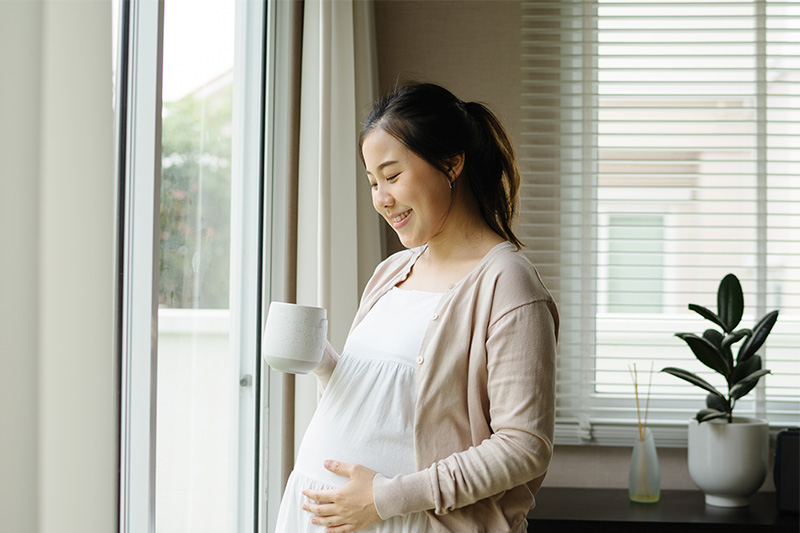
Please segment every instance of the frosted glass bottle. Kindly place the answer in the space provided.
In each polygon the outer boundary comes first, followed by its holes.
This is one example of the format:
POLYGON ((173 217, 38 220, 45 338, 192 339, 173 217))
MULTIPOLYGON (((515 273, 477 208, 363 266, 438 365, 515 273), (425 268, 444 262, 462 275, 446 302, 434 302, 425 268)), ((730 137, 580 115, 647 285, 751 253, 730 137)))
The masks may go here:
POLYGON ((638 433, 634 443, 629 472, 629 496, 631 501, 643 503, 653 503, 658 502, 660 495, 660 471, 656 449, 652 433, 649 428, 645 428, 644 440, 638 439, 638 433))

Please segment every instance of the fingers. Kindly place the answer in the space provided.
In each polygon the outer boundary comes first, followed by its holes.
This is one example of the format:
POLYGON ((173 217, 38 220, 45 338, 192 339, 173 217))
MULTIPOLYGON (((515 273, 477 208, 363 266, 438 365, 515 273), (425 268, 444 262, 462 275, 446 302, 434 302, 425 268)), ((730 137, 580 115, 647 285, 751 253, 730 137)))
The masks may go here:
POLYGON ((309 512, 317 516, 333 516, 335 513, 335 506, 331 504, 324 504, 306 503, 302 505, 302 510, 309 512))
POLYGON ((312 514, 311 520, 313 524, 327 527, 325 532, 336 533, 344 533, 358 530, 380 521, 380 517, 375 508, 372 496, 372 482, 375 472, 363 466, 329 460, 324 463, 325 468, 334 473, 350 479, 345 485, 337 489, 325 490, 306 489, 301 492, 309 500, 302 505, 302 509, 312 514))
POLYGON ((317 491, 308 489, 300 492, 310 500, 319 504, 331 504, 335 502, 339 499, 337 490, 317 491))
POLYGON ((331 526, 325 531, 335 531, 334 527, 343 525, 342 517, 338 516, 336 507, 334 504, 326 503, 314 503, 308 502, 302 505, 303 510, 312 514, 310 520, 312 524, 323 526, 331 526))
POLYGON ((335 527, 329 527, 326 529, 326 533, 347 533, 352 532, 357 530, 351 525, 343 525, 335 527))
POLYGON ((344 523, 346 522, 342 516, 337 515, 335 506, 331 504, 317 504, 307 503, 302 506, 303 510, 312 513, 310 520, 312 524, 322 526, 327 526, 326 533, 348 532, 355 531, 354 526, 344 523))
POLYGON ((311 518, 311 523, 315 525, 326 527, 326 533, 334 531, 353 531, 355 530, 353 525, 344 523, 344 520, 340 517, 335 516, 331 517, 323 517, 315 516, 311 518))
POLYGON ((350 477, 355 470, 356 465, 348 463, 344 463, 337 461, 330 460, 326 460, 324 463, 325 468, 334 473, 338 475, 350 477))

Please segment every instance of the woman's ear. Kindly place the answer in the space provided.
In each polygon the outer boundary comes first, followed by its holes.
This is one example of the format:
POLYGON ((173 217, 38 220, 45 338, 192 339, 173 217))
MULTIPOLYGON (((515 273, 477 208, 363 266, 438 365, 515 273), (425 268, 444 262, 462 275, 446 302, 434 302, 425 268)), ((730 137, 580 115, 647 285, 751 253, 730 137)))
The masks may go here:
POLYGON ((465 154, 463 152, 448 159, 447 158, 448 172, 448 180, 452 182, 460 176, 463 170, 465 158, 465 154))

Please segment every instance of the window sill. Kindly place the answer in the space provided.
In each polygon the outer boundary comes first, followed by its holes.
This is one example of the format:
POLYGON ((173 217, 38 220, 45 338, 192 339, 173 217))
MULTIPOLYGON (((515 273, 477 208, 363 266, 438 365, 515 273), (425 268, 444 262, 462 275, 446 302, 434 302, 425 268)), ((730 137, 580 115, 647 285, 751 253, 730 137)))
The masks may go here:
POLYGON ((549 488, 544 486, 536 497, 537 505, 529 516, 529 532, 557 530, 561 533, 571 531, 590 531, 594 533, 631 531, 674 532, 679 526, 681 533, 724 531, 728 533, 736 526, 745 526, 748 531, 790 532, 795 533, 799 530, 798 515, 782 514, 777 511, 774 492, 758 492, 752 498, 749 506, 741 508, 722 508, 705 505, 702 492, 692 490, 662 490, 660 501, 653 504, 642 504, 630 502, 626 489, 549 488))

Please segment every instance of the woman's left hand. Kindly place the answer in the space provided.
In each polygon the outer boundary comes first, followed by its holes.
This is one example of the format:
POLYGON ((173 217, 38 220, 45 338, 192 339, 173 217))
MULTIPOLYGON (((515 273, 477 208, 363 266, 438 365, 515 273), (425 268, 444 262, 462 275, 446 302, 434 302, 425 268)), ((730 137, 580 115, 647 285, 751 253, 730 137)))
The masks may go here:
POLYGON ((331 533, 339 533, 350 532, 367 527, 381 520, 373 501, 373 479, 376 473, 368 468, 356 464, 342 463, 335 461, 325 461, 325 468, 338 475, 349 477, 349 481, 342 487, 337 489, 324 491, 305 490, 301 493, 311 500, 303 505, 303 509, 313 514, 312 523, 319 525, 327 526, 327 531, 331 533))

